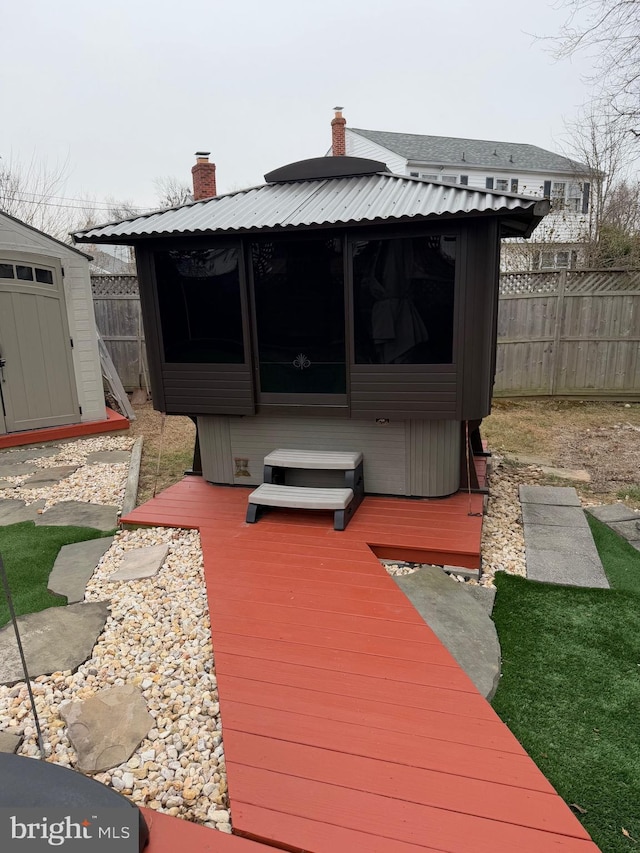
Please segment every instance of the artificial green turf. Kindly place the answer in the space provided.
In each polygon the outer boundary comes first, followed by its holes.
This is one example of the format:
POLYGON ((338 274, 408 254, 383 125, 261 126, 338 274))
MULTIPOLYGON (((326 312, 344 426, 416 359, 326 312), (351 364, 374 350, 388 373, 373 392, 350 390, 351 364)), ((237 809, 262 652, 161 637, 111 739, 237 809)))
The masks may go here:
POLYGON ((625 590, 640 593, 640 551, 637 550, 605 524, 586 513, 587 519, 607 577, 612 588, 625 590))
POLYGON ((632 850, 636 845, 622 834, 623 828, 640 841, 640 595, 625 589, 588 589, 541 584, 501 573, 496 576, 497 595, 493 615, 502 648, 502 678, 492 705, 567 803, 586 809, 579 819, 604 853, 632 850))
MULTIPOLYGON (((110 534, 92 528, 68 526, 37 526, 32 521, 0 527, 0 551, 8 577, 16 615, 40 611, 53 606, 61 606, 67 603, 66 597, 54 595, 47 591, 48 578, 60 548, 64 545, 102 537, 110 534)), ((10 618, 4 587, 0 584, 0 626, 6 624, 10 618)))

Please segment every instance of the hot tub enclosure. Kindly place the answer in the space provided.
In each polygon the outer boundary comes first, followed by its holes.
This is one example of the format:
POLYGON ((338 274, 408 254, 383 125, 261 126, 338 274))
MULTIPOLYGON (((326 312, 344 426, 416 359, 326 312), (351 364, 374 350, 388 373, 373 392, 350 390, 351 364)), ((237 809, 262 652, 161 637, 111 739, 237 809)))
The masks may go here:
POLYGON ((0 434, 93 421, 105 420, 106 414, 89 271, 89 256, 4 213, 0 213, 0 434))
MULTIPOLYGON (((267 174, 264 185, 77 233, 77 241, 135 245, 154 406, 162 412, 192 416, 197 420, 202 473, 210 482, 248 485, 262 482, 262 457, 277 447, 363 451, 367 492, 432 497, 454 493, 464 479, 468 448, 478 450, 478 424, 490 411, 495 362, 500 237, 529 235, 550 207, 547 201, 393 175, 379 162, 343 156, 302 161, 267 174)), ((330 484, 333 472, 318 472, 313 480, 300 471, 306 484, 330 484)))

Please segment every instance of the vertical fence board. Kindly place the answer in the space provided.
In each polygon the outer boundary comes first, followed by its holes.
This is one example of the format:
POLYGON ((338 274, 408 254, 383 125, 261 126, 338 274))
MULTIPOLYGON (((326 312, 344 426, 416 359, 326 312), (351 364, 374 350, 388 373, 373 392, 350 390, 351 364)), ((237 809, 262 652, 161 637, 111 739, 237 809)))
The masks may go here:
POLYGON ((632 398, 640 399, 640 270, 559 270, 550 272, 502 273, 501 279, 498 331, 498 346, 495 397, 547 395, 632 398))
POLYGON ((148 375, 145 344, 142 326, 137 277, 125 275, 96 275, 91 277, 96 324, 126 392, 141 388, 147 389, 146 384, 148 375))

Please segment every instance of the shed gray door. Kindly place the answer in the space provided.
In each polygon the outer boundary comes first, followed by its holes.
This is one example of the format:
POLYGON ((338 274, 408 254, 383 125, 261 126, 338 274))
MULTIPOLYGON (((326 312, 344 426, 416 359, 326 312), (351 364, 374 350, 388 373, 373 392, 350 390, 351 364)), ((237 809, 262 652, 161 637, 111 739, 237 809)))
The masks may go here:
POLYGON ((11 256, 0 256, 0 355, 2 366, 0 373, 0 403, 3 407, 6 432, 11 432, 76 423, 80 420, 60 264, 56 259, 19 254, 11 256))

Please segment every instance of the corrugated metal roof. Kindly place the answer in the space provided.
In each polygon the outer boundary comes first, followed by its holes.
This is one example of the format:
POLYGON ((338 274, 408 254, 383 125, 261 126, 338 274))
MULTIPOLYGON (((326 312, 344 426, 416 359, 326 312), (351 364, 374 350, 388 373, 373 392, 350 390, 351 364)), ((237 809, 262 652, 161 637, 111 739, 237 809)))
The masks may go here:
POLYGON ((119 222, 78 232, 73 236, 80 242, 107 242, 109 238, 119 240, 165 235, 198 234, 217 232, 238 232, 302 226, 343 224, 500 211, 528 211, 542 201, 538 199, 427 181, 386 173, 372 175, 281 183, 272 183, 163 211, 154 212, 119 222))
POLYGON ((489 170, 559 172, 564 172, 572 175, 589 173, 589 167, 563 156, 531 144, 425 135, 347 128, 347 130, 364 137, 413 162, 438 165, 457 165, 461 170, 466 166, 484 167, 489 170))

